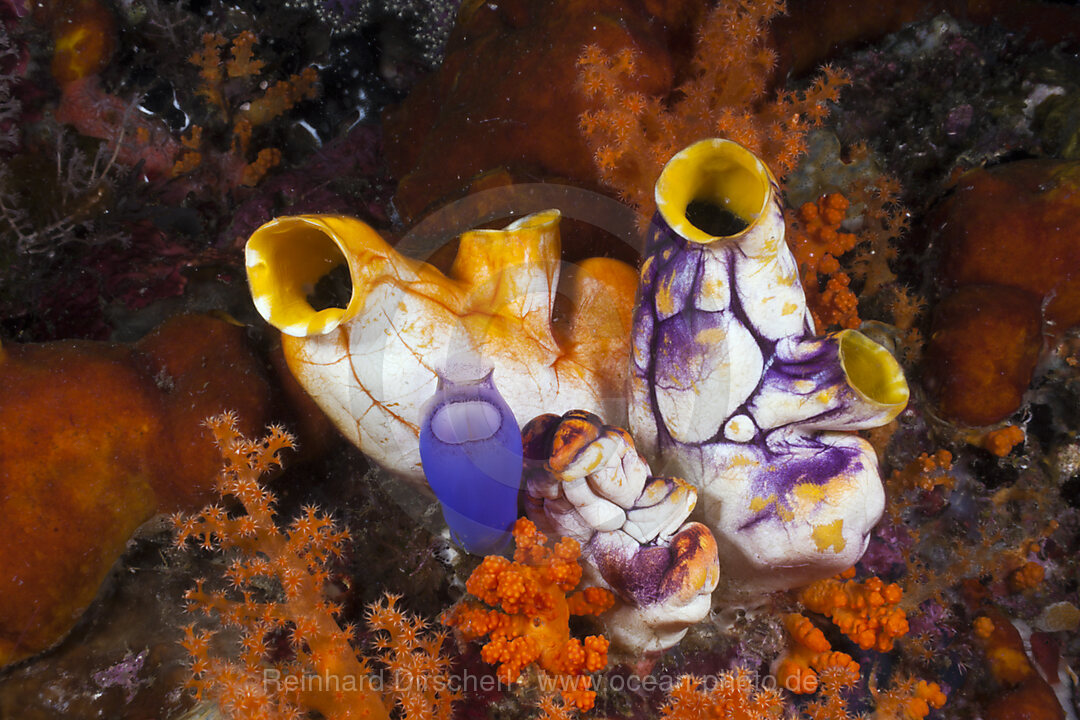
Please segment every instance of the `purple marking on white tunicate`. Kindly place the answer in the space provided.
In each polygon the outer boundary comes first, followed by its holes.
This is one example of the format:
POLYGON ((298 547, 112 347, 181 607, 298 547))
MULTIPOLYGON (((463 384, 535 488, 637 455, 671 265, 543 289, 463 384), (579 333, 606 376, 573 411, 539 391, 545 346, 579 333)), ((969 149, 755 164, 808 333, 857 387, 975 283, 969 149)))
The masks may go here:
POLYGON ((658 184, 657 212, 650 226, 632 329, 631 429, 642 450, 664 473, 684 477, 703 491, 703 512, 718 540, 726 544, 732 572, 757 573, 769 564, 808 568, 768 582, 753 575, 742 579, 776 588, 813 578, 815 562, 825 575, 837 570, 831 565, 854 562, 884 504, 873 450, 864 440, 837 432, 877 426, 893 418, 907 400, 902 375, 894 359, 874 354, 872 342, 853 332, 815 337, 794 259, 785 241, 779 189, 767 171, 745 150, 721 140, 707 140, 686 149, 668 164, 658 184), (686 202, 710 202, 690 192, 714 193, 713 203, 739 199, 749 225, 732 236, 712 236, 685 217, 686 202), (871 392, 880 391, 887 400, 879 403, 854 386, 840 355, 845 336, 871 392), (768 179, 758 214, 753 184, 741 189, 721 186, 730 177, 742 182, 750 175, 768 179), (835 538, 819 531, 824 527, 837 528, 835 538))

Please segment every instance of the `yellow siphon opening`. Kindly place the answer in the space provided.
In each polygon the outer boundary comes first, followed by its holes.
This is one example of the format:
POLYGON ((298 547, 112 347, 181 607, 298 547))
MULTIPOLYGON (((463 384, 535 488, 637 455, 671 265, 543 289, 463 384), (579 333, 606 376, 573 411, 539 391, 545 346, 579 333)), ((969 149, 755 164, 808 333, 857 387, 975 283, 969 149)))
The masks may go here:
POLYGON ((839 333, 839 358, 849 383, 858 392, 870 400, 879 404, 889 406, 906 405, 909 395, 909 390, 902 370, 896 359, 886 349, 863 334, 854 330, 846 330, 839 333))
POLYGON ((316 224, 294 218, 282 223, 269 223, 256 231, 247 244, 247 272, 254 302, 267 321, 288 335, 302 336, 322 334, 335 328, 341 321, 352 294, 346 257, 334 238, 316 224))
POLYGON ((673 157, 664 168, 656 187, 656 202, 661 215, 674 230, 687 240, 700 243, 709 243, 719 238, 737 235, 753 225, 765 210, 771 191, 771 175, 755 155, 736 143, 721 139, 708 139, 691 145, 673 157))

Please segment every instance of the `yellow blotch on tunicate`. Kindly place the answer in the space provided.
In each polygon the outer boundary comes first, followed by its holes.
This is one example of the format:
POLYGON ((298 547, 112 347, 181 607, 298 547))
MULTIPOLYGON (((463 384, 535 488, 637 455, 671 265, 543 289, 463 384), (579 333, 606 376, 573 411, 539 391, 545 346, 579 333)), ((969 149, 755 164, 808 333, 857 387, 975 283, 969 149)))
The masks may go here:
POLYGON ((819 551, 824 552, 831 547, 835 553, 842 552, 846 546, 846 541, 842 535, 843 527, 843 519, 841 518, 831 523, 813 526, 812 537, 819 551))
POLYGON ((825 495, 824 489, 821 485, 813 483, 802 483, 795 486, 793 491, 798 501, 815 504, 824 499, 825 495))

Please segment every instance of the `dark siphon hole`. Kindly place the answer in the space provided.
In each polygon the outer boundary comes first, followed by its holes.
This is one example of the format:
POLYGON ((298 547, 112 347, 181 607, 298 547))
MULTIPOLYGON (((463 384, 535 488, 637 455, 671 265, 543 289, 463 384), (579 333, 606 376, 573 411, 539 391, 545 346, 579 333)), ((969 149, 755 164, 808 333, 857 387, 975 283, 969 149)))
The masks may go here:
POLYGON ((747 228, 748 224, 745 220, 721 205, 705 200, 695 199, 690 202, 686 209, 686 219, 700 230, 714 237, 720 237, 736 235, 747 228))
POLYGON ((320 311, 331 307, 342 308, 347 307, 352 295, 352 287, 348 265, 343 263, 339 265, 321 278, 306 299, 315 311, 320 311))

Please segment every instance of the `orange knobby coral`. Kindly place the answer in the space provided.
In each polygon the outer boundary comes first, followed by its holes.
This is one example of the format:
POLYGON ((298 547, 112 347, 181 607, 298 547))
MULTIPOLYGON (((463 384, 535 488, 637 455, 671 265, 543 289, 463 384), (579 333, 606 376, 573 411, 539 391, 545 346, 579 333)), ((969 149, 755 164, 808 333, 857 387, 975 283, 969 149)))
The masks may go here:
POLYGON ((776 664, 776 678, 780 686, 795 694, 808 694, 816 692, 820 684, 819 674, 830 668, 838 669, 848 685, 857 682, 861 667, 849 655, 834 650, 822 632, 806 617, 797 613, 784 615, 784 623, 791 641, 788 650, 776 664))
MULTIPOLYGON (((798 210, 786 212, 789 245, 796 258, 809 305, 819 330, 835 326, 855 329, 862 322, 858 314, 859 297, 886 311, 885 317, 896 328, 898 349, 905 359, 915 359, 920 355, 922 338, 914 322, 925 307, 924 301, 897 282, 890 264, 897 257, 896 240, 907 230, 907 214, 900 201, 901 190, 897 179, 887 175, 879 175, 870 180, 859 181, 840 192, 826 193, 813 202, 806 202, 798 210), (842 232, 842 224, 848 219, 860 227, 857 233, 842 232), (847 214, 852 206, 856 210, 850 219, 847 214)), ((869 153, 864 145, 849 149, 853 156, 869 153)))
MULTIPOLYGON (((821 693, 804 706, 804 716, 810 720, 835 720, 851 717, 843 691, 854 686, 860 678, 860 666, 847 654, 833 650, 822 632, 807 618, 800 614, 788 614, 783 618, 792 641, 789 650, 777 663, 777 682, 795 694, 821 693)), ((874 717, 901 720, 923 720, 929 713, 931 708, 941 708, 947 699, 938 684, 910 677, 895 679, 890 690, 878 692, 875 675, 870 673, 869 687, 876 705, 874 717)))
POLYGON ((938 684, 909 676, 895 682, 891 689, 879 692, 872 678, 869 687, 875 702, 875 717, 909 720, 922 720, 928 716, 932 708, 939 709, 944 706, 947 697, 938 684))
POLYGON ((1010 572, 1007 578, 1007 582, 1009 589, 1013 592, 1019 592, 1035 588, 1043 581, 1045 574, 1045 569, 1040 563, 1033 561, 1028 561, 1010 572))
POLYGON ((799 266, 803 285, 816 325, 822 329, 836 324, 846 328, 857 328, 861 322, 857 311, 858 300, 850 288, 851 277, 841 269, 838 258, 854 249, 859 239, 855 234, 840 231, 841 225, 847 215, 849 200, 842 193, 830 193, 813 202, 804 203, 790 223, 789 244, 799 266))
POLYGON ((863 581, 852 580, 855 569, 851 568, 838 576, 814 582, 800 591, 798 597, 809 610, 828 616, 840 630, 863 649, 884 652, 891 650, 896 639, 906 634, 909 628, 905 612, 898 607, 904 591, 895 583, 886 585, 880 578, 872 576, 863 581))
POLYGON ((471 575, 466 585, 467 591, 481 602, 466 600, 444 615, 443 623, 458 629, 466 640, 490 636, 482 651, 483 661, 498 665, 498 678, 505 683, 515 682, 525 667, 535 662, 544 671, 570 679, 559 687, 564 704, 586 711, 592 708, 595 698, 588 673, 598 672, 606 666, 608 642, 602 635, 585 637, 584 641, 569 637, 569 616, 603 613, 613 605, 614 597, 608 590, 594 587, 571 593, 580 581, 582 571, 578 561, 580 547, 576 540, 562 537, 552 549, 545 546, 546 538, 527 518, 519 518, 513 530, 516 546, 513 562, 501 556, 487 556, 471 575))
POLYGON ((1018 445, 1024 442, 1026 435, 1023 429, 1015 425, 1010 425, 990 431, 983 439, 983 447, 999 457, 1005 457, 1018 445))

